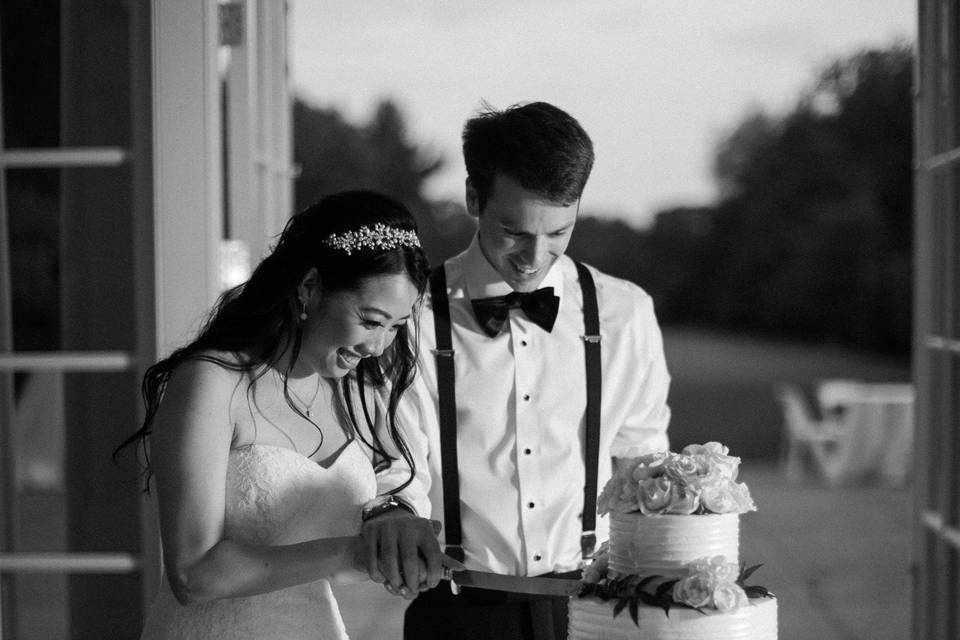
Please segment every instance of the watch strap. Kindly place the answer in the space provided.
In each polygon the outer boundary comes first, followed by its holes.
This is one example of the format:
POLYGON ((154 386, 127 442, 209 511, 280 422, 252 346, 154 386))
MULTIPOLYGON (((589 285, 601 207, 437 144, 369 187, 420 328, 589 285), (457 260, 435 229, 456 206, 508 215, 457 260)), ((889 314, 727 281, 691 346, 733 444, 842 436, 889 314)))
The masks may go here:
POLYGON ((416 512, 411 505, 393 495, 379 497, 365 504, 362 510, 361 516, 362 522, 366 521, 381 514, 398 509, 402 509, 415 516, 416 512))

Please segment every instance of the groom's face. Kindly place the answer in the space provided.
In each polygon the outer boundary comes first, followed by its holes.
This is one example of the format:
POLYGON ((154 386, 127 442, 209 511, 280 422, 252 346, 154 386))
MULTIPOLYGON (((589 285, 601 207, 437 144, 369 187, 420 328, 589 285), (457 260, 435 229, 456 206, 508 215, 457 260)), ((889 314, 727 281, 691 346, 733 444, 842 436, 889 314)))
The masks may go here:
POLYGON ((498 173, 495 179, 492 192, 481 211, 476 191, 468 183, 467 190, 467 205, 470 213, 478 218, 479 245, 486 259, 515 291, 528 292, 537 289, 552 265, 566 250, 577 218, 578 204, 564 205, 545 201, 540 194, 527 190, 508 177, 498 173))

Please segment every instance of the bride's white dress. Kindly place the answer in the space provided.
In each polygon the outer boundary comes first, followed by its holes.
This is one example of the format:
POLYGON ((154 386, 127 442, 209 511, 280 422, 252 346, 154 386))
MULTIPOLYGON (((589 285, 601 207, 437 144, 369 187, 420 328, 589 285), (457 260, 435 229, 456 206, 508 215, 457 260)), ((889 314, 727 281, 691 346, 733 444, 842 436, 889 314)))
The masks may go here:
MULTIPOLYGON (((376 481, 371 464, 355 439, 345 447, 328 469, 292 450, 268 445, 253 445, 231 451, 227 475, 226 534, 230 538, 256 544, 277 545, 297 543, 317 538, 354 535, 359 531, 362 504, 376 495, 376 481)), ((165 577, 149 615, 141 639, 243 639, 264 638, 290 640, 347 638, 337 604, 327 579, 266 594, 185 606, 176 602, 165 577)))

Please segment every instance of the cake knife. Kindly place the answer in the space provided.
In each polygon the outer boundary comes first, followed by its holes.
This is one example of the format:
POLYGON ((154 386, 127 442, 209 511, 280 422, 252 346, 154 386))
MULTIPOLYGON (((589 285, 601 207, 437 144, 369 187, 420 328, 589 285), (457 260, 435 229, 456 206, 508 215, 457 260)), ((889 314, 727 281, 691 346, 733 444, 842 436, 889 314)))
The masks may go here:
POLYGON ((568 596, 575 595, 580 589, 581 581, 577 579, 549 577, 530 577, 505 575, 473 570, 454 571, 450 581, 456 585, 482 589, 531 594, 558 596, 568 596))

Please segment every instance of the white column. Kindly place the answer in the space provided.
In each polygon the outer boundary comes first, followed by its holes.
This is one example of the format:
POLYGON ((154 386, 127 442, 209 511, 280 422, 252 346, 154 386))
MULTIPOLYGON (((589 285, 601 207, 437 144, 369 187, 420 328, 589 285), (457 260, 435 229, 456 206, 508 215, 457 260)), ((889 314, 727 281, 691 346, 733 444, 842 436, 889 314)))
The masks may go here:
POLYGON ((263 187, 260 200, 263 213, 264 234, 272 237, 281 231, 287 219, 293 212, 292 187, 295 176, 292 158, 291 98, 287 68, 287 3, 283 1, 261 1, 259 5, 260 69, 260 93, 259 102, 262 121, 260 144, 260 165, 263 187))
POLYGON ((223 229, 220 88, 217 66, 219 39, 218 9, 216 0, 152 0, 153 59, 155 251, 157 352, 162 357, 194 335, 203 317, 219 293, 218 251, 223 229))
MULTIPOLYGON (((259 87, 264 80, 259 74, 258 6, 262 3, 257 0, 244 0, 242 4, 243 12, 243 31, 241 40, 230 47, 230 54, 227 91, 227 111, 229 134, 228 148, 229 202, 230 238, 244 242, 254 265, 263 257, 266 241, 262 221, 264 213, 260 208, 260 193, 263 189, 263 179, 257 163, 259 152, 259 130, 264 126, 262 110, 259 99, 259 87)), ((267 0, 267 4, 276 4, 276 0, 267 0)))

